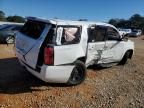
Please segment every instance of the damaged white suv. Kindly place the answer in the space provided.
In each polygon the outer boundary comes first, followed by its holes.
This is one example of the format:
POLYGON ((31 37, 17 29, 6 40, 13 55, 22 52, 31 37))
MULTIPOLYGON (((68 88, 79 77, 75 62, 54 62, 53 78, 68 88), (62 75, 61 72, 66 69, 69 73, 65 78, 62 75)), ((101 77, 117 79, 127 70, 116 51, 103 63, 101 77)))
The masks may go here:
POLYGON ((128 59, 132 58, 133 53, 134 49, 134 43, 127 39, 122 38, 119 34, 118 30, 114 26, 105 23, 89 22, 78 21, 48 20, 31 17, 27 17, 27 21, 21 30, 17 34, 15 44, 16 50, 16 54, 21 64, 30 72, 42 80, 47 82, 58 83, 67 83, 73 85, 80 84, 85 79, 86 75, 86 67, 91 66, 89 65, 97 64, 104 67, 111 66, 111 64, 125 64, 128 59))

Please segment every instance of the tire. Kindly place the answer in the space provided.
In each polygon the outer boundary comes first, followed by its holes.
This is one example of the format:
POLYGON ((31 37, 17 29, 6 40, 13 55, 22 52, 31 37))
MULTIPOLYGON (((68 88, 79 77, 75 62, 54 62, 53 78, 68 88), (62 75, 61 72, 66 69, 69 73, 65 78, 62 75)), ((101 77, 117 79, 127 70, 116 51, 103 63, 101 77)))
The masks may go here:
POLYGON ((81 61, 77 60, 75 63, 75 67, 74 67, 70 77, 67 84, 70 85, 77 85, 81 83, 85 80, 86 76, 86 68, 85 64, 81 61))
POLYGON ((13 44, 14 42, 14 37, 12 36, 8 36, 6 39, 6 43, 9 44, 13 44))
POLYGON ((124 64, 128 63, 129 55, 130 57, 130 52, 128 50, 123 57, 119 64, 122 65, 126 65, 124 64))

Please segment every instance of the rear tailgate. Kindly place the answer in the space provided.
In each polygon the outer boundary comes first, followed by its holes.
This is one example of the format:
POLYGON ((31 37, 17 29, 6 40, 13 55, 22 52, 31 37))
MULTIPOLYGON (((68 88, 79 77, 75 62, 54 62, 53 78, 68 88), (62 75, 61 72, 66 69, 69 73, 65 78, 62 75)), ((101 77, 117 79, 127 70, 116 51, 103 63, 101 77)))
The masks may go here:
POLYGON ((25 25, 23 27, 20 32, 17 33, 16 38, 15 44, 16 48, 17 56, 19 56, 21 60, 30 66, 35 69, 37 64, 38 55, 40 50, 40 48, 49 30, 50 26, 50 25, 47 24, 42 22, 37 21, 33 21, 29 20, 31 21, 27 21, 25 25))

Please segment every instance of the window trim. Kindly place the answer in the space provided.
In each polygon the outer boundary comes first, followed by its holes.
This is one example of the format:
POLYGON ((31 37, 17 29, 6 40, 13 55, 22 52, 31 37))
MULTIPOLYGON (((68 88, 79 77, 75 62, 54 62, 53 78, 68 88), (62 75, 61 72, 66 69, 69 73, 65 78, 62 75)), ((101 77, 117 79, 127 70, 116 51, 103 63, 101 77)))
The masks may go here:
POLYGON ((121 37, 119 33, 114 27, 108 26, 107 25, 106 37, 106 41, 116 41, 120 41, 121 40, 120 36, 121 37), (111 39, 109 40, 108 37, 108 28, 112 28, 116 33, 117 31, 117 33, 119 37, 116 38, 118 39, 111 39))
MULTIPOLYGON (((77 43, 68 44, 64 44, 58 45, 56 41, 55 47, 56 46, 60 46, 71 45, 79 44, 81 40, 82 30, 82 26, 80 25, 57 25, 56 28, 56 32, 55 36, 56 34, 55 39, 56 37, 55 42, 57 38, 57 31, 59 27, 66 28, 64 27, 69 28, 79 28, 80 30, 80 35, 79 42, 77 43)), ((61 37, 62 39, 62 36, 61 37)))
POLYGON ((87 31, 88 35, 88 43, 103 42, 107 41, 106 40, 106 37, 107 27, 103 25, 91 25, 93 26, 88 27, 87 31), (95 42, 89 41, 90 36, 89 32, 90 34, 90 31, 91 27, 96 27, 94 28, 98 27, 103 28, 105 29, 105 33, 104 40, 102 41, 93 41, 95 42))

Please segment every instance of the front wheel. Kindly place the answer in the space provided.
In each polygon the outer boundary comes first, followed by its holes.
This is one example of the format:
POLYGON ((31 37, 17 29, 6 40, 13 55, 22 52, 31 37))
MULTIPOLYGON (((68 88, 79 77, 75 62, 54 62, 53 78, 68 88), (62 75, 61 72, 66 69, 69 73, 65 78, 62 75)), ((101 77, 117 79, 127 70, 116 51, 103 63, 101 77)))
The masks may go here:
POLYGON ((68 85, 77 85, 81 83, 85 80, 86 76, 86 68, 85 64, 81 61, 77 60, 75 63, 75 67, 74 67, 68 82, 68 85))
POLYGON ((130 53, 131 52, 127 51, 122 59, 119 64, 122 65, 126 64, 128 61, 130 54, 130 53))

